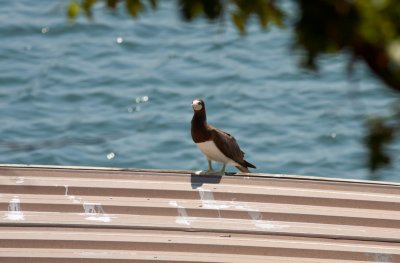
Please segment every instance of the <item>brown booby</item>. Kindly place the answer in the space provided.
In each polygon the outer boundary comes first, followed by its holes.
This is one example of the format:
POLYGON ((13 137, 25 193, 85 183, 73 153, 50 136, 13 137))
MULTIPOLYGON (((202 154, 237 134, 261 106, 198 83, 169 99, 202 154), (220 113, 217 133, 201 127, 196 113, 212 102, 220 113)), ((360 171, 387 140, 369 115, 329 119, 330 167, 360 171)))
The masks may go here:
POLYGON ((194 113, 191 123, 191 134, 193 140, 201 151, 206 157, 208 161, 208 170, 203 172, 207 174, 219 174, 223 175, 225 172, 226 165, 230 165, 234 166, 242 172, 249 173, 248 167, 256 168, 254 165, 244 160, 244 153, 240 148, 234 137, 227 133, 210 125, 207 123, 205 105, 203 99, 196 99, 192 101, 194 113), (222 169, 218 172, 214 171, 212 167, 212 160, 223 164, 222 169))

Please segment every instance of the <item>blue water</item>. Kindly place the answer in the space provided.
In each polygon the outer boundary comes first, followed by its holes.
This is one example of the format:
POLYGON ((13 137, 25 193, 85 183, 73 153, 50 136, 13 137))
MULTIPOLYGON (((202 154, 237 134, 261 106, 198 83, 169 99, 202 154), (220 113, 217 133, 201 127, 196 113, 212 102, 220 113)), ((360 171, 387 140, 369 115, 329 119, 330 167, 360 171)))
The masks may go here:
POLYGON ((94 10, 95 18, 92 22, 81 16, 73 25, 65 17, 66 6, 70 1, 20 1, 2 1, 0 16, 0 109, 1 115, 0 138, 0 163, 102 166, 166 169, 206 169, 207 163, 190 138, 190 122, 192 117, 191 100, 198 97, 205 98, 209 123, 233 134, 245 152, 247 159, 258 167, 257 172, 294 174, 361 179, 377 178, 381 180, 400 181, 399 142, 391 147, 394 157, 394 165, 381 170, 372 178, 366 166, 367 151, 363 144, 366 116, 387 114, 396 97, 369 73, 361 64, 357 64, 351 81, 346 74, 346 55, 323 58, 320 62, 322 70, 317 74, 306 72, 296 67, 301 53, 291 49, 292 37, 289 32, 271 28, 266 32, 260 31, 256 23, 250 25, 247 37, 241 37, 229 22, 212 24, 203 19, 190 23, 182 22, 177 14, 174 1, 163 1, 157 11, 145 13, 137 20, 132 19, 121 10, 111 12, 98 5, 94 10))

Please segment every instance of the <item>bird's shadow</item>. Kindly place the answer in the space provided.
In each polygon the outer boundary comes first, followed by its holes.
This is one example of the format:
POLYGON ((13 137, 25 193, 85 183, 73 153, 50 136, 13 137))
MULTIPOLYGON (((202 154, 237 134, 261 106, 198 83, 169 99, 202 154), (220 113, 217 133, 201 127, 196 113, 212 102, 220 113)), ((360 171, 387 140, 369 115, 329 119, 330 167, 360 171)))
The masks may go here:
MULTIPOLYGON (((210 184, 218 184, 220 183, 223 176, 219 175, 215 175, 199 174, 191 173, 191 185, 192 189, 196 189, 200 187, 205 183, 210 184)), ((231 175, 230 173, 226 173, 225 175, 231 175)))

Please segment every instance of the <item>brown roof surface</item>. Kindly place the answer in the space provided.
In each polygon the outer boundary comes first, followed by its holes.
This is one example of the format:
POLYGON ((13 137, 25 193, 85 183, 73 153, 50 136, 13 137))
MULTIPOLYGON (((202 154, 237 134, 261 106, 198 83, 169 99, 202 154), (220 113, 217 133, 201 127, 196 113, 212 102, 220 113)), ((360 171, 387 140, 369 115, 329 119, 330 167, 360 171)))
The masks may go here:
POLYGON ((395 183, 351 181, 305 177, 266 175, 242 176, 208 176, 194 175, 192 171, 132 170, 123 169, 28 166, 10 166, 0 166, 0 262, 68 263, 83 262, 251 262, 328 262, 400 262, 400 185, 395 183))

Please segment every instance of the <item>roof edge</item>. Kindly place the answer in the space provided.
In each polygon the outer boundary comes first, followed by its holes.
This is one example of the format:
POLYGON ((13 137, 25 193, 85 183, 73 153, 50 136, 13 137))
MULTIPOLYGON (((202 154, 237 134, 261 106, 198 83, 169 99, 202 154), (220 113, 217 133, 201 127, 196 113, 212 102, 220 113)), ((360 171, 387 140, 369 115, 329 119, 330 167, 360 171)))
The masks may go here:
MULTIPOLYGON (((373 185, 396 186, 400 186, 400 182, 378 181, 368 180, 350 179, 330 177, 311 176, 301 175, 280 174, 260 173, 229 173, 224 176, 242 176, 256 178, 272 178, 289 179, 309 181, 316 181, 346 183, 352 183, 373 185)), ((80 166, 47 165, 27 164, 0 164, 0 169, 5 168, 26 168, 49 169, 54 169, 77 170, 89 170, 112 171, 121 171, 144 172, 148 172, 184 174, 194 174, 198 171, 191 170, 157 169, 130 168, 114 167, 80 166)))

